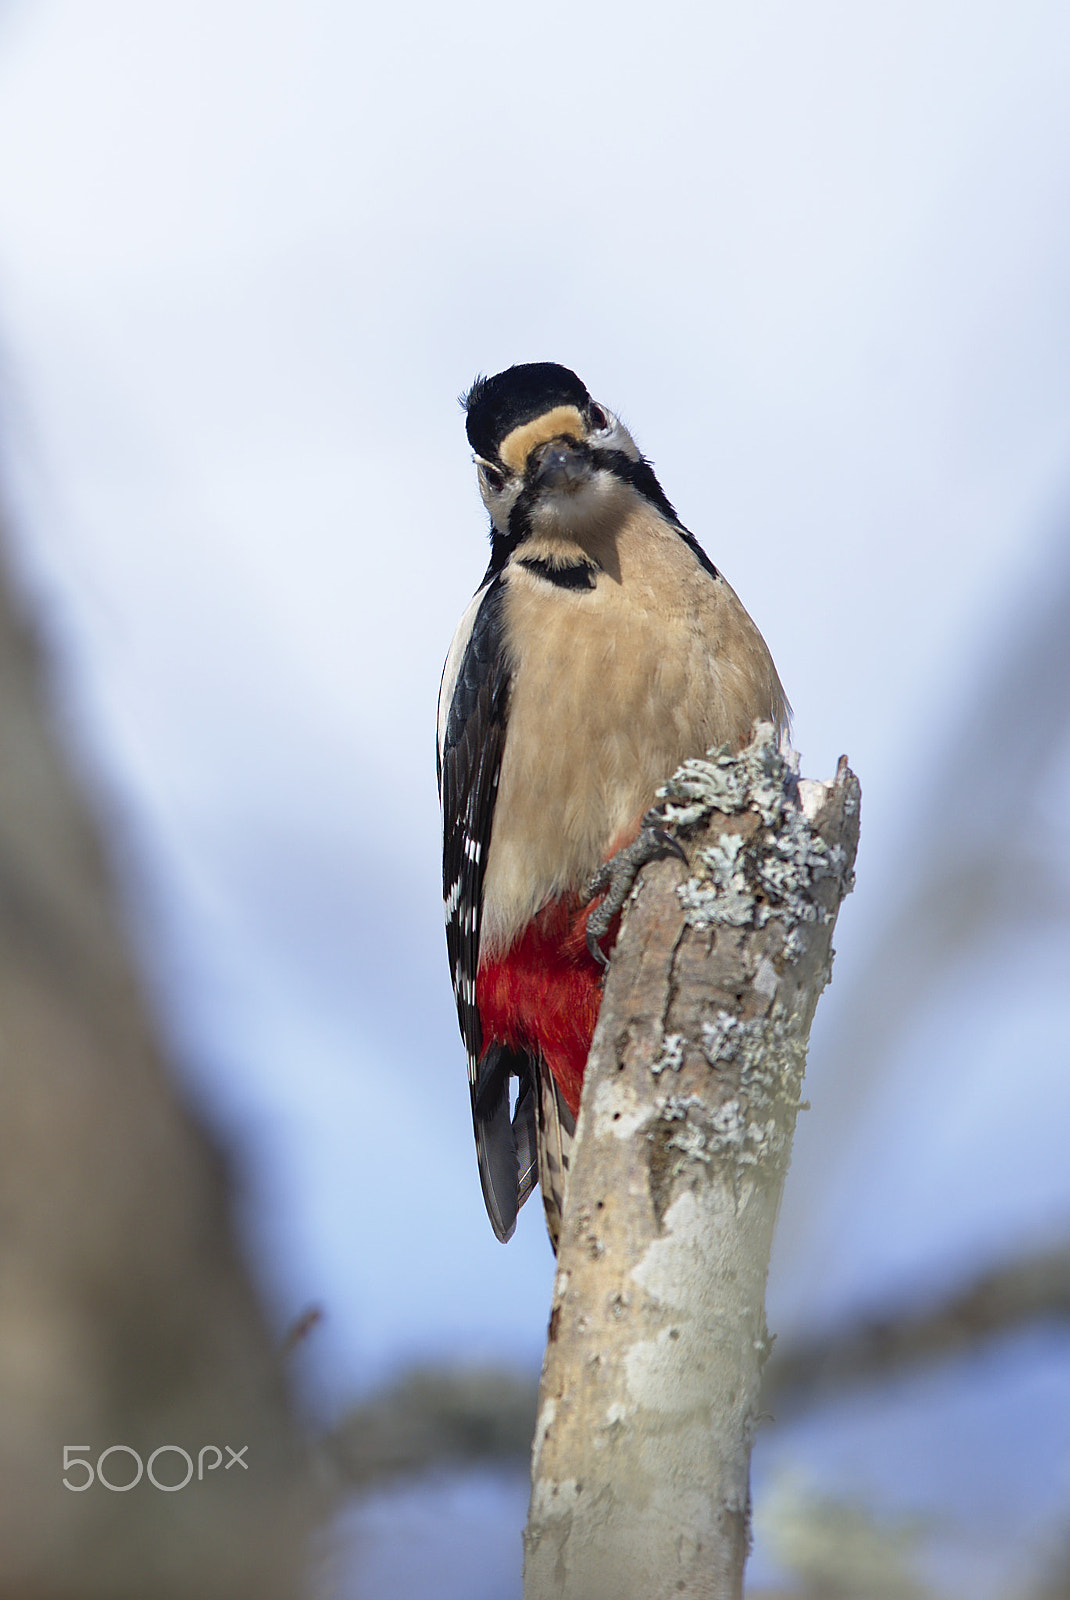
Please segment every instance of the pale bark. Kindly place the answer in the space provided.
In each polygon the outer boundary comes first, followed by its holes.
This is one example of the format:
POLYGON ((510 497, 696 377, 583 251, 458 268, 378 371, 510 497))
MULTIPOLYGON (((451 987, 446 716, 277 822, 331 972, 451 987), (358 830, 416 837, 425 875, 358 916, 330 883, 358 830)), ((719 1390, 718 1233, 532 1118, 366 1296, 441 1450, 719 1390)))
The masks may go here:
POLYGON ((858 831, 859 785, 843 761, 832 784, 797 784, 766 731, 742 755, 689 763, 669 786, 665 810, 687 843, 689 866, 667 860, 648 868, 613 955, 585 1082, 558 1265, 533 1456, 532 1500, 525 1542, 525 1600, 729 1600, 740 1595, 750 1533, 749 1460, 765 1354, 764 1292, 774 1221, 789 1157, 811 1020, 830 971, 832 924, 850 881, 858 831))

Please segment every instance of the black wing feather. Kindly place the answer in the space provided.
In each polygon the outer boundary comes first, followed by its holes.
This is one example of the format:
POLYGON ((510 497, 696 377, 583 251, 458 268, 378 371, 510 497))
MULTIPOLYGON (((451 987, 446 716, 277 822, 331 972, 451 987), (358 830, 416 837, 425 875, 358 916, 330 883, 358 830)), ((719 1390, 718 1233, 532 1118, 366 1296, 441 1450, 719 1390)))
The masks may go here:
POLYGON ((452 692, 440 755, 439 776, 444 828, 443 875, 447 944, 460 1029, 466 1047, 479 1171, 488 1214, 497 1237, 503 1241, 511 1237, 519 1208, 534 1183, 534 1098, 530 1090, 533 1065, 528 1058, 494 1043, 484 1056, 482 1028, 476 1001, 483 883, 506 732, 511 671, 505 652, 502 621, 503 579, 493 578, 477 611, 452 692), (516 1076, 521 1086, 515 1114, 510 1118, 509 1081, 516 1076))

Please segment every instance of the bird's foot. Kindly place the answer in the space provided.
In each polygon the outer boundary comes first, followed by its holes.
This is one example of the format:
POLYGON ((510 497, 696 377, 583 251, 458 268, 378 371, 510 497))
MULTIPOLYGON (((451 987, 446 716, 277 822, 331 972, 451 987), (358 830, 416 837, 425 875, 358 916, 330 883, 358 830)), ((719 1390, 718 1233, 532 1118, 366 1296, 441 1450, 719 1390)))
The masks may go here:
POLYGON ((608 959, 599 942, 607 935, 614 919, 622 909, 643 866, 654 860, 675 856, 686 863, 687 857, 677 839, 667 831, 662 816, 656 811, 649 811, 644 815, 639 833, 633 842, 619 850, 595 873, 586 886, 584 904, 588 903, 602 893, 604 897, 588 916, 586 934, 587 948, 592 957, 604 968, 608 966, 608 959))

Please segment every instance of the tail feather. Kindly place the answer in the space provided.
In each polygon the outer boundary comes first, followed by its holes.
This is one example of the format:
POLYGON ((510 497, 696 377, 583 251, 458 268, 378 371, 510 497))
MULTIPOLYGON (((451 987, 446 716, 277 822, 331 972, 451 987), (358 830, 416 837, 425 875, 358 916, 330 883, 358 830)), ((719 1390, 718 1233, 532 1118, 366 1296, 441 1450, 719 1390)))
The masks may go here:
POLYGON ((538 1177, 537 1126, 537 1113, 535 1101, 534 1072, 529 1072, 521 1088, 513 1115, 512 1126, 516 1147, 518 1182, 518 1209, 523 1206, 535 1186, 538 1177))
POLYGON ((532 1084, 533 1066, 530 1056, 493 1042, 484 1054, 475 1071, 472 1087, 472 1109, 478 1165, 487 1212, 497 1239, 506 1243, 514 1231, 518 1211, 530 1194, 535 1182, 537 1115, 532 1084), (519 1091, 515 1109, 510 1116, 510 1079, 519 1079, 519 1091))
POLYGON ((538 1066, 538 1087, 539 1091, 537 1125, 538 1173, 548 1230, 555 1253, 558 1247, 564 1209, 567 1201, 568 1178, 576 1123, 562 1092, 544 1061, 540 1060, 538 1066))

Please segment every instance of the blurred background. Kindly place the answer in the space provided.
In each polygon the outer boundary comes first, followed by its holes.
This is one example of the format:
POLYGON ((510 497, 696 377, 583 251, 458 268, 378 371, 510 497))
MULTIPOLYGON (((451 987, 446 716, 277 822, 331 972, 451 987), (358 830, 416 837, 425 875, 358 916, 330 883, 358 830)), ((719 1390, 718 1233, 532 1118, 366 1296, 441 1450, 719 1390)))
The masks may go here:
POLYGON ((561 360, 626 420, 676 506, 763 629, 792 700, 804 774, 828 778, 845 750, 864 787, 857 891, 840 918, 835 979, 820 1008, 769 1293, 782 1364, 755 1456, 754 1593, 1060 1598, 1070 1594, 1070 1078, 1066 1022, 1070 968, 1070 11, 1057 0, 641 6, 344 5, 338 0, 186 0, 186 4, 10 0, 0 6, 0 481, 10 574, 48 651, 63 733, 102 821, 142 968, 186 1092, 234 1163, 240 1233, 278 1338, 312 1305, 323 1311, 292 1357, 307 1428, 331 1439, 343 1500, 323 1539, 322 1592, 350 1599, 517 1600, 526 1498, 525 1417, 544 1339, 553 1261, 536 1206, 503 1251, 483 1215, 442 932, 432 727, 442 658, 486 561, 485 524, 456 398, 474 376, 521 360, 561 360), (359 1439, 394 1440, 363 1466, 359 1439))

